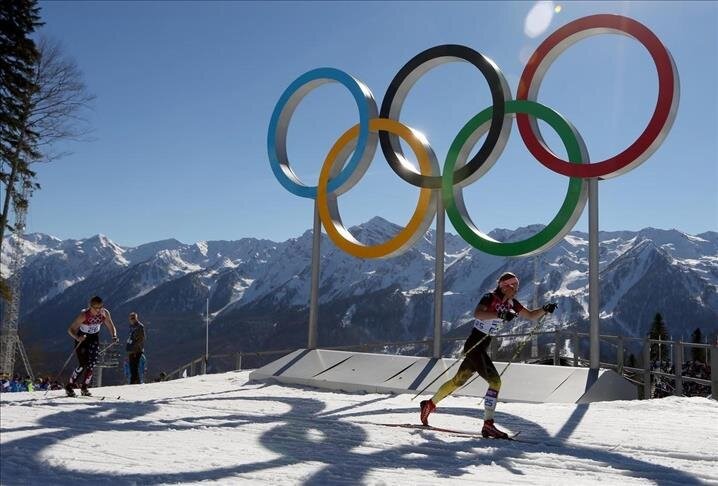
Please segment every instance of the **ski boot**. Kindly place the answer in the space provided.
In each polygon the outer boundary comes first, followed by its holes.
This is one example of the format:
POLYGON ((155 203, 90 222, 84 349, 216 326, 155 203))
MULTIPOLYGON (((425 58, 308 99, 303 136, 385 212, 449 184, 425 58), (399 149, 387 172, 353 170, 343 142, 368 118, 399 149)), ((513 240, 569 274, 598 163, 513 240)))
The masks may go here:
POLYGON ((436 405, 434 404, 432 400, 425 400, 420 402, 420 418, 421 422, 424 426, 428 426, 428 416, 436 409, 436 405))
POLYGON ((65 387, 65 389, 67 397, 75 397, 77 396, 74 390, 74 385, 71 383, 67 383, 65 387))
POLYGON ((506 433, 496 428, 494 424, 494 420, 485 420, 482 428, 481 433, 482 437, 487 438, 505 439, 509 439, 509 435, 506 433))
POLYGON ((82 397, 83 396, 92 396, 92 395, 88 389, 87 385, 86 384, 82 384, 80 388, 82 397))

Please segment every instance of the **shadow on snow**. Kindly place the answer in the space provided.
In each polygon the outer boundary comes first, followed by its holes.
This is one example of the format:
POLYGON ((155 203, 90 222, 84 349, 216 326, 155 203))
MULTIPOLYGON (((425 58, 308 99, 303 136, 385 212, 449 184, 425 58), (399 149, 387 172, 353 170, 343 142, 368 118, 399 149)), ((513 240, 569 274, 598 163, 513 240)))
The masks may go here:
MULTIPOLYGON (((370 418, 387 413, 403 413, 418 414, 418 407, 357 411, 351 409, 385 400, 388 396, 325 412, 325 404, 318 399, 287 397, 256 397, 245 394, 259 388, 240 389, 141 402, 128 402, 111 400, 83 403, 84 407, 71 410, 63 409, 39 419, 36 426, 0 429, 2 433, 36 430, 41 434, 7 441, 3 444, 2 470, 0 477, 2 484, 26 484, 33 482, 55 484, 98 483, 106 481, 116 484, 149 484, 228 479, 244 474, 308 462, 323 464, 303 484, 312 485, 361 482, 374 469, 403 470, 417 469, 433 472, 441 478, 462 477, 470 467, 495 464, 516 475, 524 475, 515 462, 526 453, 547 452, 588 461, 597 461, 627 476, 645 479, 660 484, 702 484, 697 478, 683 471, 627 457, 618 453, 566 443, 588 409, 587 405, 579 405, 556 437, 551 437, 540 425, 513 415, 497 413, 497 419, 508 428, 521 431, 535 443, 516 442, 453 437, 448 441, 441 435, 418 429, 413 433, 424 441, 419 444, 384 444, 373 452, 355 452, 367 439, 367 431, 346 418, 370 418), (143 433, 190 430, 198 428, 240 428, 248 424, 275 425, 261 434, 259 441, 264 448, 280 456, 272 460, 207 469, 201 455, 196 458, 197 470, 176 472, 116 474, 75 470, 49 464, 44 458, 45 449, 63 441, 70 446, 93 432, 135 432, 139 443, 143 433), (257 415, 241 413, 247 402, 280 402, 290 407, 286 413, 257 415), (172 403, 179 403, 204 413, 180 418, 143 418, 172 403)), ((92 459, 117 457, 134 464, 143 464, 152 457, 128 457, 120 453, 86 450, 78 446, 79 457, 66 457, 82 464, 83 457, 99 455, 92 459)), ((441 415, 478 416, 478 408, 441 408, 441 415)), ((38 399, 14 403, 18 406, 37 404, 52 407, 67 404, 38 399)))

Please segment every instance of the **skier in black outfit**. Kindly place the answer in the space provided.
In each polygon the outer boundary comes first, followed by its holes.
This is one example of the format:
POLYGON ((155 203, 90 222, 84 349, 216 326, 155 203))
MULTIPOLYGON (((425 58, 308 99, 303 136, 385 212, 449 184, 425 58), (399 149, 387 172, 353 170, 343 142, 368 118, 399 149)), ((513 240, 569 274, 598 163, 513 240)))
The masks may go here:
POLYGON ((484 422, 481 433, 483 437, 508 439, 508 435, 494 426, 494 414, 501 383, 500 377, 487 351, 492 335, 496 334, 499 323, 510 321, 517 316, 532 320, 536 320, 548 313, 553 313, 557 306, 555 303, 547 303, 542 308, 528 310, 514 298, 518 290, 519 280, 513 273, 507 272, 500 276, 495 291, 483 295, 473 314, 476 320, 471 333, 464 345, 465 357, 454 377, 442 385, 433 397, 420 403, 420 419, 423 425, 428 425, 428 418, 441 400, 463 385, 474 373, 478 373, 489 385, 484 400, 484 422))
POLYGON ((139 364, 143 355, 145 338, 145 333, 143 324, 138 319, 138 315, 135 311, 129 314, 130 328, 130 333, 126 345, 126 349, 128 353, 128 359, 130 374, 130 384, 140 384, 139 364))
POLYGON ((100 297, 94 296, 90 301, 90 305, 79 314, 68 328, 68 334, 77 342, 76 349, 76 354, 79 362, 78 366, 73 372, 65 388, 67 395, 72 397, 76 396, 74 389, 79 380, 82 395, 87 396, 91 395, 88 389, 98 357, 99 345, 99 334, 103 323, 112 336, 113 343, 117 343, 118 339, 115 327, 108 310, 104 308, 100 297), (84 378, 80 377, 84 371, 84 378))

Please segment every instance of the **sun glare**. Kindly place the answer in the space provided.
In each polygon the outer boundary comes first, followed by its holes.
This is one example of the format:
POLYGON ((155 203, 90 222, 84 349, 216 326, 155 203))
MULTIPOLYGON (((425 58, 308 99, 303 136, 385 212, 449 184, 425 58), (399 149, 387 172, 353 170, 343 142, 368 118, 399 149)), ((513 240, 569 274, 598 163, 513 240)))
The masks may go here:
POLYGON ((545 32, 549 27, 556 8, 560 9, 560 5, 555 7, 553 1, 538 1, 530 10, 526 17, 524 25, 524 31, 527 36, 531 38, 537 37, 545 32))

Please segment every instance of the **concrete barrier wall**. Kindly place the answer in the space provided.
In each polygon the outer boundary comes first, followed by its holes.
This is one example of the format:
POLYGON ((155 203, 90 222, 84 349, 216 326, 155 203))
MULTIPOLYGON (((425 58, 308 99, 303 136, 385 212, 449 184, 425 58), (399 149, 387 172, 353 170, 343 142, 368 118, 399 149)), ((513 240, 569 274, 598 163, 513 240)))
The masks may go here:
MULTIPOLYGON (((341 351, 300 349, 250 373, 250 380, 269 381, 351 392, 390 393, 416 393, 425 387, 457 360, 448 358, 441 359, 341 351)), ((505 402, 564 403, 586 403, 596 401, 638 399, 637 388, 627 380, 611 370, 592 371, 586 368, 579 368, 513 363, 503 375, 500 400, 505 402)), ((457 395, 484 397, 488 384, 475 374, 475 379, 456 391, 457 395)), ((428 387, 424 394, 431 395, 447 380, 453 376, 458 368, 458 364, 428 387)), ((507 363, 496 362, 496 367, 500 374, 507 363)))

